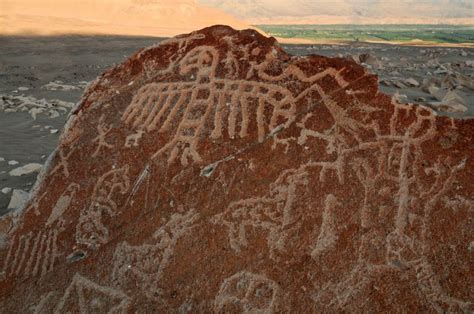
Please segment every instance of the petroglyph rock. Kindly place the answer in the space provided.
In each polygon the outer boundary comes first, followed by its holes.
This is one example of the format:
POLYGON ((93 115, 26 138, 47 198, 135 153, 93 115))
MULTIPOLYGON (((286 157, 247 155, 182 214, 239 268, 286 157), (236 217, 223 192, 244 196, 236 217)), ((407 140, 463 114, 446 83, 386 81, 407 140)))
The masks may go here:
POLYGON ((74 108, 55 152, 45 164, 26 207, 0 218, 2 246, 0 250, 0 308, 5 312, 245 312, 250 313, 307 312, 473 311, 472 275, 474 144, 474 120, 440 117, 428 107, 400 103, 377 90, 377 78, 351 60, 318 56, 292 57, 283 51, 275 41, 250 30, 237 32, 226 26, 216 26, 164 41, 156 46, 139 51, 122 64, 106 72, 88 87, 81 102, 74 108))

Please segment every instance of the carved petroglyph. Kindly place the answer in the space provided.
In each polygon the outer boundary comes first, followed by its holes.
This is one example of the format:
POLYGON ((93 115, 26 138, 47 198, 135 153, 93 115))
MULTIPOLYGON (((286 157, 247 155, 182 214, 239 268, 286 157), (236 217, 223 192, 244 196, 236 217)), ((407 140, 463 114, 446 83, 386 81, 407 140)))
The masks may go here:
POLYGON ((145 132, 141 129, 137 131, 138 132, 127 136, 126 139, 124 146, 128 148, 134 147, 138 147, 139 146, 139 142, 145 132))
POLYGON ((184 214, 174 214, 167 223, 158 229, 153 236, 153 244, 144 244, 140 246, 133 246, 125 242, 120 243, 117 247, 114 254, 113 263, 112 278, 117 286, 128 287, 135 290, 137 286, 143 294, 151 299, 160 299, 164 287, 160 284, 160 279, 165 269, 169 266, 170 260, 174 253, 175 247, 180 238, 189 233, 199 216, 193 209, 184 214))
POLYGON ((278 284, 264 276, 245 271, 241 271, 224 280, 215 299, 214 306, 214 310, 219 313, 224 312, 257 313, 275 313, 280 296, 280 288, 278 284))
POLYGON ((60 160, 55 167, 51 172, 50 175, 52 175, 58 172, 62 169, 63 176, 64 175, 67 179, 69 176, 68 159, 69 159, 76 149, 76 147, 69 147, 68 152, 69 153, 65 153, 65 147, 61 145, 58 149, 57 154, 58 155, 60 160))
POLYGON ((181 82, 161 83, 152 83, 143 87, 138 91, 122 116, 122 121, 131 127, 150 132, 156 130, 160 132, 174 132, 172 139, 154 154, 153 159, 167 153, 169 162, 175 161, 181 153, 180 160, 183 166, 190 162, 200 162, 201 158, 197 147, 200 138, 203 134, 206 123, 212 123, 213 127, 209 135, 210 139, 218 139, 224 136, 246 138, 249 134, 249 125, 255 121, 257 128, 257 138, 260 143, 269 135, 274 137, 275 144, 289 144, 278 138, 276 128, 284 129, 294 122, 296 117, 296 102, 307 95, 310 91, 319 88, 316 82, 328 76, 333 77, 342 88, 348 85, 337 70, 330 69, 309 77, 295 66, 290 66, 280 75, 276 77, 270 76, 263 71, 270 65, 265 62, 259 66, 259 74, 272 83, 227 78, 239 71, 237 62, 230 51, 224 61, 228 71, 225 78, 216 78, 216 69, 219 58, 218 51, 212 46, 200 46, 190 51, 179 63, 179 74, 187 78, 181 82), (305 82, 312 83, 311 87, 295 96, 287 89, 274 83, 293 75, 305 82), (271 110, 271 116, 266 118, 267 110, 271 110))
POLYGON ((293 214, 293 204, 295 200, 295 193, 297 186, 301 185, 305 186, 307 183, 305 167, 295 170, 293 169, 284 171, 275 182, 270 185, 270 190, 268 194, 262 197, 252 198, 231 203, 230 205, 224 212, 213 217, 212 222, 226 227, 228 232, 230 247, 239 254, 240 250, 247 246, 246 228, 254 228, 262 230, 267 233, 267 243, 270 250, 270 255, 273 259, 275 251, 280 251, 284 250, 286 234, 289 230, 286 227, 294 222, 296 218, 293 214))
POLYGON ((36 233, 31 232, 18 236, 16 236, 11 240, 9 249, 6 257, 4 261, 2 271, 3 275, 7 277, 12 276, 43 276, 47 273, 53 271, 55 263, 60 254, 58 252, 57 239, 59 231, 57 230, 43 230, 36 233))
POLYGON ((60 218, 63 214, 69 207, 76 193, 79 189, 79 185, 75 183, 71 183, 61 195, 57 201, 51 212, 51 213, 46 223, 46 226, 50 226, 60 218))
POLYGON ((323 214, 322 217, 322 222, 320 230, 315 247, 310 254, 314 257, 322 253, 334 245, 338 237, 335 230, 336 226, 336 223, 334 219, 335 211, 335 207, 337 204, 337 199, 331 194, 326 196, 323 214))
POLYGON ((113 148, 113 145, 109 144, 106 140, 107 135, 112 131, 112 126, 108 125, 104 122, 106 116, 102 115, 99 119, 98 125, 97 128, 98 136, 93 139, 93 143, 97 143, 97 147, 93 154, 92 153, 92 157, 96 157, 104 147, 104 149, 109 149, 113 148))
POLYGON ((69 311, 80 313, 127 313, 131 302, 128 296, 121 291, 105 286, 101 286, 82 276, 76 273, 73 278, 71 284, 70 284, 54 309, 54 313, 62 313, 69 311))
POLYGON ((109 238, 109 232, 103 221, 104 216, 112 217, 117 214, 118 206, 116 199, 119 195, 125 195, 130 189, 129 166, 126 165, 118 169, 112 169, 100 177, 93 191, 90 206, 81 212, 76 230, 76 243, 85 244, 90 247, 95 248, 99 245, 106 243, 109 238))
MULTIPOLYGON (((467 309, 473 304, 447 296, 442 289, 437 276, 427 258, 429 252, 427 230, 431 214, 430 210, 452 186, 455 174, 465 166, 465 160, 444 169, 441 162, 436 163, 430 168, 422 170, 419 165, 423 163, 422 144, 436 136, 434 114, 421 107, 393 103, 394 111, 391 119, 388 134, 383 134, 375 124, 364 126, 348 117, 346 112, 326 97, 326 105, 334 119, 334 126, 322 133, 303 129, 299 138, 300 144, 304 144, 311 136, 326 142, 327 153, 336 155, 335 161, 326 162, 316 161, 309 164, 323 166, 321 174, 329 164, 338 174, 339 182, 343 184, 345 174, 342 169, 352 169, 363 188, 364 196, 360 211, 360 223, 363 228, 376 229, 379 212, 373 213, 374 193, 379 206, 378 211, 383 210, 379 197, 387 198, 391 191, 388 184, 382 190, 378 185, 382 182, 393 183, 396 188, 392 203, 396 210, 394 218, 394 230, 380 241, 385 242, 386 256, 384 265, 373 264, 364 254, 366 248, 370 248, 370 241, 379 241, 370 237, 381 237, 376 232, 369 236, 363 236, 359 249, 359 257, 352 271, 341 281, 327 283, 318 288, 321 292, 316 293, 315 301, 320 302, 329 298, 323 296, 329 293, 332 299, 328 306, 343 309, 355 295, 370 284, 369 276, 393 267, 406 270, 415 270, 420 289, 434 309, 450 308, 454 311, 467 309), (435 174, 433 186, 427 186, 420 181, 420 173, 435 174), (421 221, 421 233, 407 232, 409 220, 421 221), (412 206, 417 202, 421 204, 425 215, 421 217, 412 213, 412 206), (361 140, 360 133, 369 131, 374 135, 372 139, 361 140), (408 127, 401 127, 401 120, 411 116, 412 122, 408 127), (357 153, 363 151, 370 152, 366 158, 356 157, 357 153)), ((326 203, 323 221, 316 246, 311 253, 316 259, 323 250, 331 246, 318 246, 325 229, 325 220, 331 222, 333 217, 324 217, 328 211, 329 194, 326 199, 326 203)), ((331 231, 328 238, 333 245, 338 236, 331 231)), ((369 113, 375 111, 363 109, 369 113)), ((304 127, 305 121, 299 126, 304 127)))

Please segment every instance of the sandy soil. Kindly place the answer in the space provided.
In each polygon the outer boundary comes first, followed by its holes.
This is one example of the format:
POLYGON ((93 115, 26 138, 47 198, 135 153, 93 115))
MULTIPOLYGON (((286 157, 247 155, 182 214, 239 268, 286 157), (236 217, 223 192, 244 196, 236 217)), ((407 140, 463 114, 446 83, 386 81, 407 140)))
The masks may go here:
MULTIPOLYGON (((8 110, 0 110, 0 190, 6 187, 28 191, 32 186, 36 178, 36 173, 20 177, 12 177, 7 173, 17 167, 34 162, 43 164, 57 144, 59 133, 50 133, 55 129, 61 129, 66 120, 67 111, 54 106, 59 101, 74 103, 79 100, 86 84, 105 70, 122 61, 136 50, 156 43, 161 39, 148 37, 94 36, 60 36, 58 37, 0 37, 0 99, 26 99, 33 102, 45 99, 43 103, 53 104, 45 112, 37 115, 35 121, 30 111, 20 111, 21 101, 8 106, 8 110), (59 111, 59 116, 51 119, 52 111, 59 111), (11 160, 19 161, 18 165, 8 165, 11 160), (17 97, 22 94, 25 98, 17 97)), ((421 84, 424 79, 429 78, 441 80, 446 76, 445 70, 457 73, 472 80, 474 68, 465 64, 474 59, 474 50, 459 48, 438 48, 412 47, 376 44, 338 45, 323 44, 319 45, 283 45, 288 52, 297 55, 316 54, 331 56, 351 57, 359 60, 358 55, 368 54, 372 57, 363 64, 379 75, 381 82, 385 80, 399 82, 412 78, 421 84)), ((423 91, 421 87, 406 86, 398 89, 391 82, 388 86, 381 84, 382 91, 393 94, 398 92, 407 101, 429 104, 435 100, 432 95, 423 91)), ((463 97, 466 102, 467 112, 457 115, 463 117, 474 117, 474 90, 458 85, 457 93, 463 97)), ((12 193, 4 194, 0 192, 0 215, 5 213, 12 193)))

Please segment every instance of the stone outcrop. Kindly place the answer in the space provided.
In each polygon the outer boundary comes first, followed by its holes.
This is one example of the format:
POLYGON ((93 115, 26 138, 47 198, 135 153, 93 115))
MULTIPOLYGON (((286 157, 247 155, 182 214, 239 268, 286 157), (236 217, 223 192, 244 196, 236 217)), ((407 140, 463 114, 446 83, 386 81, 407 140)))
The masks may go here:
POLYGON ((139 51, 122 64, 104 73, 89 87, 67 123, 56 152, 49 159, 25 209, 2 218, 0 226, 3 247, 0 253, 0 306, 4 312, 218 312, 433 311, 473 311, 473 233, 474 121, 437 116, 431 109, 411 104, 400 104, 378 91, 377 78, 350 60, 317 56, 293 57, 284 52, 272 38, 267 38, 251 30, 237 31, 225 26, 215 26, 168 40, 159 45, 139 51))

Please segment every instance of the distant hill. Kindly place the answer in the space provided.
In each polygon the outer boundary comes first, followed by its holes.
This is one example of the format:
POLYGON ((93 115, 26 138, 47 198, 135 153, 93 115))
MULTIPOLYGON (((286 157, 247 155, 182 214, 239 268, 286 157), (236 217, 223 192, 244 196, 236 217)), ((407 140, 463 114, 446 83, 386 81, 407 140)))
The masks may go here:
POLYGON ((63 34, 102 34, 159 36, 166 37, 188 32, 215 24, 225 24, 237 29, 249 28, 249 25, 218 9, 199 4, 194 0, 64 0, 60 1, 48 0, 0 0, 0 34, 36 34, 40 35, 63 34))
POLYGON ((252 24, 458 24, 474 24, 474 0, 469 0, 372 0, 295 0, 291 1, 279 0, 199 0, 200 3, 216 7, 252 24))

